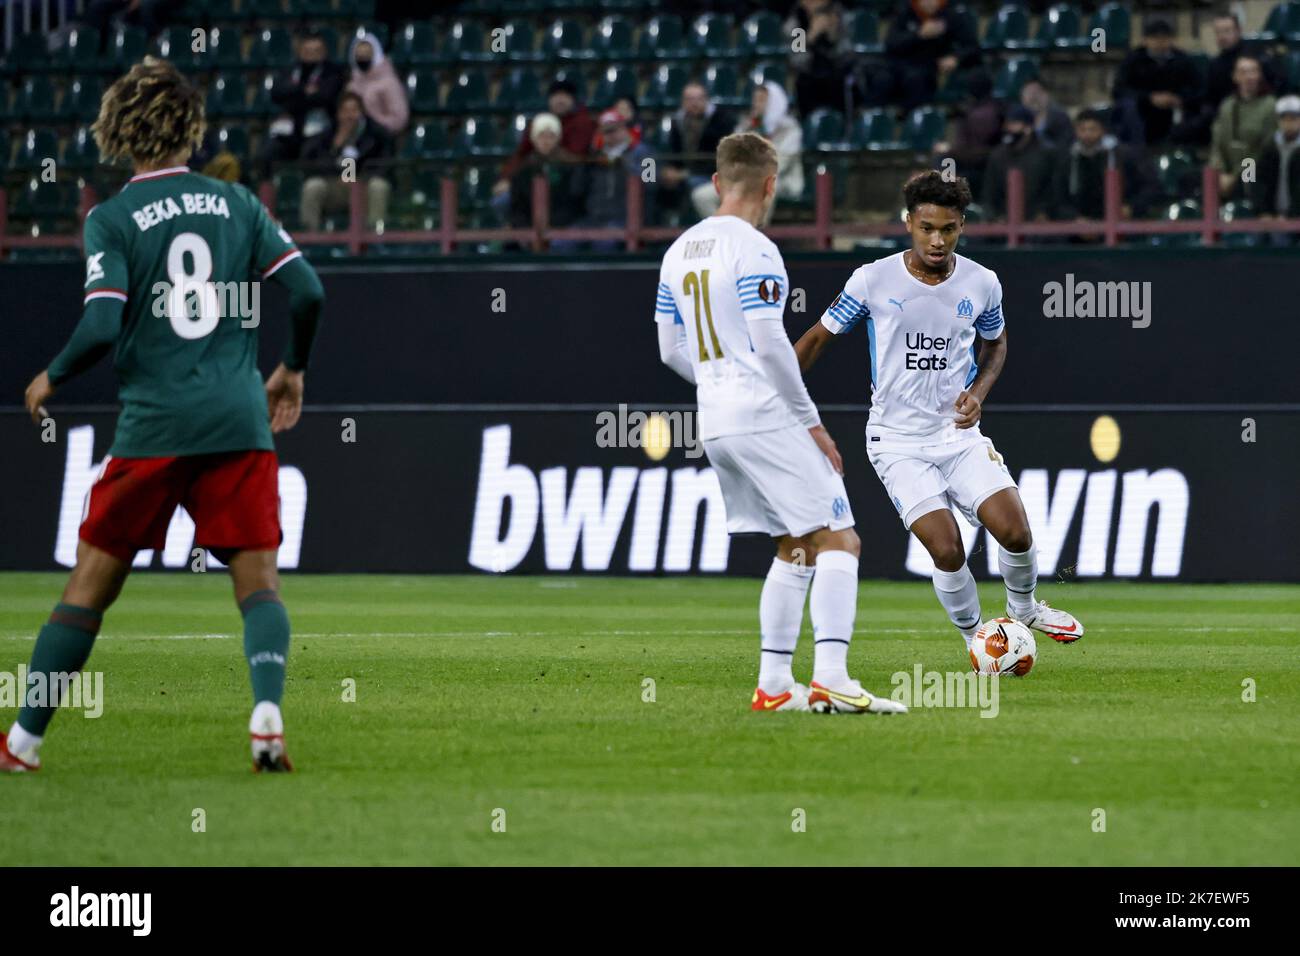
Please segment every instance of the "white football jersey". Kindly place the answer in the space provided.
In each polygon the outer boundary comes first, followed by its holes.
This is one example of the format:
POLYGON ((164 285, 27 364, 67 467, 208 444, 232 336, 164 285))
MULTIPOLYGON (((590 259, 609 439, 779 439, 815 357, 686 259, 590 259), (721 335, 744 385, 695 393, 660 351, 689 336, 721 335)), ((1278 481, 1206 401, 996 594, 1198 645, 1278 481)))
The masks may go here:
POLYGON ((747 323, 750 318, 773 318, 781 322, 788 293, 788 280, 783 260, 775 244, 749 223, 735 216, 712 216, 687 229, 666 251, 661 267, 656 308, 656 322, 683 324, 697 388, 700 439, 775 430, 797 424, 793 411, 768 380, 756 358, 747 323))
POLYGON ((928 285, 911 275, 899 253, 859 267, 820 320, 826 329, 840 335, 865 320, 868 334, 872 388, 867 441, 917 442, 939 438, 944 432, 955 431, 955 400, 976 376, 975 336, 995 340, 1005 327, 1001 309, 1002 289, 995 273, 964 256, 956 255, 953 273, 939 285, 928 285))

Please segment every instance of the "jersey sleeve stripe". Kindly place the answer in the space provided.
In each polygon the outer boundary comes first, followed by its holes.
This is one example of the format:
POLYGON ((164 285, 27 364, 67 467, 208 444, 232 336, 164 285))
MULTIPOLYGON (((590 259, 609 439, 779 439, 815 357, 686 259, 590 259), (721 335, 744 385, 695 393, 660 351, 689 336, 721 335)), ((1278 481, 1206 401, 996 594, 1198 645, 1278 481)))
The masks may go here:
POLYGON ((95 299, 104 298, 110 298, 125 302, 129 300, 126 291, 113 288, 102 288, 87 292, 83 300, 83 304, 87 303, 95 299))
POLYGON ((263 270, 263 278, 268 278, 286 264, 296 258, 301 258, 302 252, 296 248, 285 251, 263 270))

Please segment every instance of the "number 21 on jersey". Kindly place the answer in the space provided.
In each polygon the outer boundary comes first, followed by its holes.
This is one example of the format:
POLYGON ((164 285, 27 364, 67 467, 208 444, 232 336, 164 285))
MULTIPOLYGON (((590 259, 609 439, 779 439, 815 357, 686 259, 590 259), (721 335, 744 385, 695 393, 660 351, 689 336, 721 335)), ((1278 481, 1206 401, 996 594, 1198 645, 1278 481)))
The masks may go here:
POLYGON ((709 288, 709 269, 703 269, 698 275, 694 272, 688 273, 683 279, 683 292, 693 298, 700 361, 704 362, 716 358, 723 358, 723 353, 716 332, 711 311, 709 288), (703 326, 706 321, 713 355, 706 348, 703 326))

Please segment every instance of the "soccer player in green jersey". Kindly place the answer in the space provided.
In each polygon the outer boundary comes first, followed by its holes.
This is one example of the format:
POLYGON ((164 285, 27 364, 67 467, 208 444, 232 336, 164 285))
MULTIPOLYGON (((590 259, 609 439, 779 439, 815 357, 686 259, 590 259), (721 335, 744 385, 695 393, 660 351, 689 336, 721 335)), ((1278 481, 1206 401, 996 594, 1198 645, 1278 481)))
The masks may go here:
POLYGON ((7 736, 0 734, 0 770, 34 770, 40 766, 39 749, 59 700, 53 691, 83 669, 105 612, 118 596, 137 550, 162 547, 172 513, 182 504, 195 523, 195 543, 227 563, 244 623, 244 648, 250 669, 254 703, 250 731, 255 770, 292 770, 285 750, 280 706, 290 639, 290 622, 278 595, 277 552, 280 541, 278 467, 271 434, 293 427, 301 412, 305 370, 324 298, 320 280, 288 236, 247 188, 195 174, 184 165, 202 138, 205 125, 201 95, 170 64, 148 57, 109 88, 92 131, 104 159, 130 161, 135 175, 119 193, 91 210, 84 225, 86 272, 84 314, 64 350, 26 388, 26 408, 38 423, 47 416, 44 406, 61 384, 113 351, 122 407, 110 453, 88 496, 74 570, 33 651, 24 703, 7 736), (255 284, 270 277, 289 289, 293 333, 282 362, 263 385, 257 366, 257 319, 227 305, 261 301, 255 284))

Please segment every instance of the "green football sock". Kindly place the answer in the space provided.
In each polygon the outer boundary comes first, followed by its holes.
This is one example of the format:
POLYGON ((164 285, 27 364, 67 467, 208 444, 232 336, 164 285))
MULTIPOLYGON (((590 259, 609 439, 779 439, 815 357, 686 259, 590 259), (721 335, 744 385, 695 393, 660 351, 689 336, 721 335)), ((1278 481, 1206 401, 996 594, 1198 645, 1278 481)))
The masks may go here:
POLYGON ((254 703, 269 701, 279 706, 283 693, 290 638, 290 624, 287 612, 275 591, 263 590, 250 595, 239 604, 244 620, 244 651, 249 664, 254 703))
MULTIPOLYGON (((51 678, 57 675, 78 673, 83 668, 91 652, 102 621, 102 613, 89 608, 59 603, 39 633, 29 666, 28 685, 43 679, 47 688, 57 686, 51 678)), ((35 736, 43 736, 57 708, 57 701, 48 698, 42 706, 30 706, 25 699, 17 719, 19 726, 35 736)))

